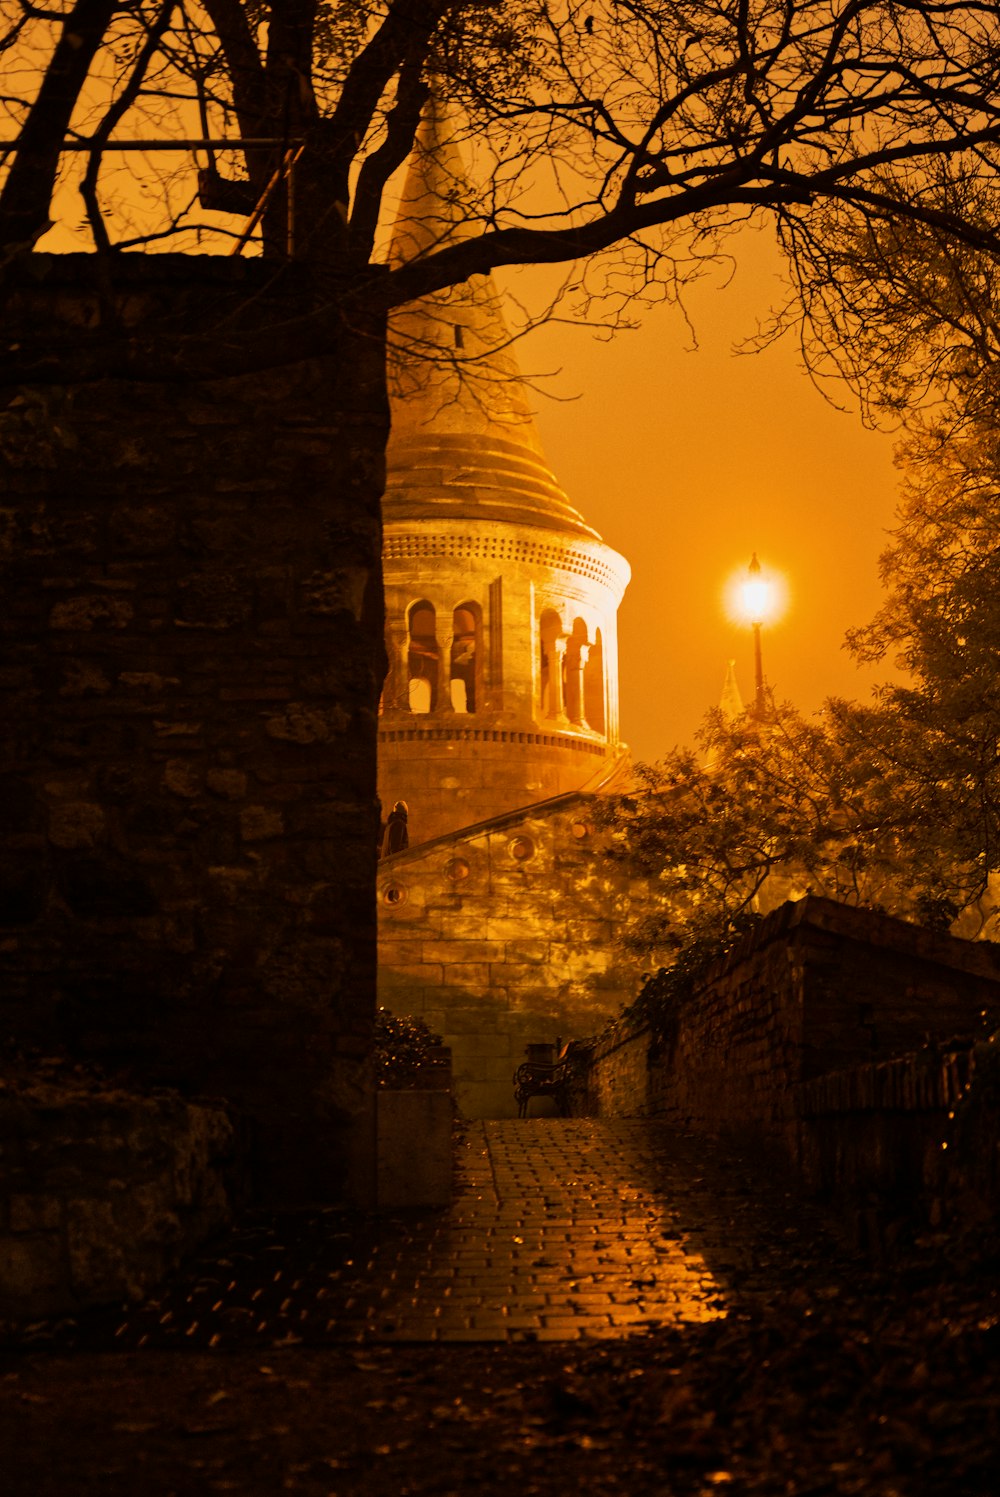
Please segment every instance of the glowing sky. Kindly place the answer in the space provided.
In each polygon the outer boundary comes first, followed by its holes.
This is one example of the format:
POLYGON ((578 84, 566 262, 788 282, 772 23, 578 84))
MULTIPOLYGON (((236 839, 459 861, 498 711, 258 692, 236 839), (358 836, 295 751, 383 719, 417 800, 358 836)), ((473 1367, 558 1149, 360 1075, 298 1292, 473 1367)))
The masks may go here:
POLYGON ((764 632, 764 673, 778 695, 814 712, 828 694, 866 698, 872 682, 891 673, 858 668, 842 646, 845 629, 868 621, 882 599, 876 564, 894 514, 897 477, 892 461, 893 435, 865 430, 858 413, 833 409, 804 373, 794 338, 758 355, 734 356, 730 350, 780 298, 778 258, 764 235, 742 234, 737 272, 727 289, 718 280, 695 287, 687 302, 700 347, 692 352, 690 332, 678 311, 660 308, 646 315, 641 329, 600 343, 588 332, 548 326, 527 336, 519 350, 525 371, 563 370, 552 389, 579 398, 567 404, 539 399, 537 421, 550 463, 574 505, 632 565, 633 579, 620 612, 620 667, 623 735, 638 759, 653 760, 678 742, 689 743, 706 708, 718 704, 729 658, 735 658, 744 701, 752 695, 751 633, 727 619, 723 591, 734 568, 745 568, 752 554, 787 578, 788 602, 782 621, 764 632))

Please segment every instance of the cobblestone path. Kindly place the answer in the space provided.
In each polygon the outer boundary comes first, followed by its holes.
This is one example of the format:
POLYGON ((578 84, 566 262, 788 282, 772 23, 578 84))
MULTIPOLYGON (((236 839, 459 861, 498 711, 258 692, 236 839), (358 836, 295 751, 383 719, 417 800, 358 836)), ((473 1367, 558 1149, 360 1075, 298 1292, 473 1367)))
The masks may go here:
POLYGON ((703 1183, 691 1159, 679 1159, 663 1130, 642 1122, 541 1119, 472 1124, 466 1140, 464 1166, 467 1188, 425 1241, 409 1243, 390 1268, 392 1287, 379 1317, 386 1339, 496 1340, 619 1337, 657 1324, 714 1319, 724 1312, 720 1289, 690 1228, 702 1214, 694 1202, 703 1183))
POLYGON ((212 1347, 321 1345, 336 1342, 516 1342, 618 1338, 717 1319, 752 1297, 780 1293, 790 1261, 833 1276, 836 1253, 816 1249, 823 1224, 807 1220, 780 1177, 767 1182, 705 1140, 647 1120, 603 1121, 539 1119, 469 1123, 461 1147, 457 1196, 449 1211, 362 1220, 328 1212, 250 1221, 146 1305, 64 1329, 57 1339, 85 1345, 212 1347))

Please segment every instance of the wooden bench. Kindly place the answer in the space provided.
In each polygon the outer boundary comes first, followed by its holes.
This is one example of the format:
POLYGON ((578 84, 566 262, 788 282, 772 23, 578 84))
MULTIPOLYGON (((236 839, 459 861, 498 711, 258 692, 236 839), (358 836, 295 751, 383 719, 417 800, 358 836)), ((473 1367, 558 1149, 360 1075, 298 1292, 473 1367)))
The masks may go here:
MULTIPOLYGON (((561 1117, 568 1115, 569 1097, 571 1086, 578 1073, 581 1048, 571 1041, 553 1060, 530 1059, 520 1064, 513 1074, 514 1095, 518 1106, 518 1118, 526 1117, 531 1097, 553 1097, 561 1117)), ((556 1046, 528 1046, 529 1053, 548 1051, 554 1054, 556 1046)))

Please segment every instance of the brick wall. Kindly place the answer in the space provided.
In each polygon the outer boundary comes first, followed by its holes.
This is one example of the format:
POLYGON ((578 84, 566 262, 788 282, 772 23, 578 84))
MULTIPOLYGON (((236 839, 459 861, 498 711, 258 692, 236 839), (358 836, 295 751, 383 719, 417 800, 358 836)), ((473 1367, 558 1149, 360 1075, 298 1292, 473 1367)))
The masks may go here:
POLYGON ((973 1046, 941 1053, 934 1048, 821 1076, 796 1088, 795 1119, 787 1134, 789 1150, 799 1172, 812 1191, 838 1203, 845 1225, 858 1244, 881 1250, 900 1222, 914 1219, 939 1225, 945 1217, 949 1166, 954 1156, 955 1114, 962 1106, 974 1079, 973 1046))
MULTIPOLYGON (((117 382, 28 393, 3 416, 0 619, 3 638, 0 863, 3 1029, 41 1047, 63 1044, 150 1081, 227 1096, 254 1118, 263 1191, 329 1197, 343 1190, 354 1159, 371 1169, 371 1098, 366 1069, 374 1007, 375 720, 383 669, 379 507, 387 417, 379 337, 345 339, 343 357, 215 383, 151 385, 117 382)), ((34 257, 5 309, 7 330, 80 323, 106 316, 109 295, 126 326, 154 332, 158 321, 203 333, 257 317, 280 319, 291 306, 260 264, 181 257, 114 257, 115 293, 96 287, 93 257, 34 257)), ((286 293, 301 311, 302 287, 286 293)))
POLYGON ((712 1131, 747 1129, 781 1142, 795 1113, 795 1087, 811 1078, 906 1052, 925 1041, 981 1033, 988 1015, 1000 1011, 1000 951, 987 944, 956 940, 887 917, 810 896, 776 909, 728 960, 710 973, 703 987, 656 1036, 620 1028, 604 1038, 594 1052, 590 1097, 593 1108, 670 1113, 712 1131))

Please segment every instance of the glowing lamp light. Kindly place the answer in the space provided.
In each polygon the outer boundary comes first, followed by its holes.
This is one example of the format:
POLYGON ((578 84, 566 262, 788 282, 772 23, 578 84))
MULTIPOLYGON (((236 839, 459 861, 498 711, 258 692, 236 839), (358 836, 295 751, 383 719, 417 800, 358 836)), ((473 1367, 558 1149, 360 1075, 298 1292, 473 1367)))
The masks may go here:
POLYGON ((764 574, 755 552, 747 569, 732 577, 726 591, 730 614, 739 622, 752 628, 754 639, 754 713, 762 718, 765 712, 766 701, 761 648, 761 631, 763 625, 774 621, 784 609, 785 590, 782 578, 771 574, 764 574))
POLYGON ((733 622, 744 626, 774 623, 785 610, 787 603, 787 587, 784 577, 771 571, 764 572, 755 554, 749 566, 730 576, 724 588, 725 611, 733 622))
POLYGON ((749 574, 740 587, 740 605, 742 614, 750 623, 763 623, 769 616, 773 606, 773 588, 760 574, 760 564, 754 554, 749 570, 749 574))

